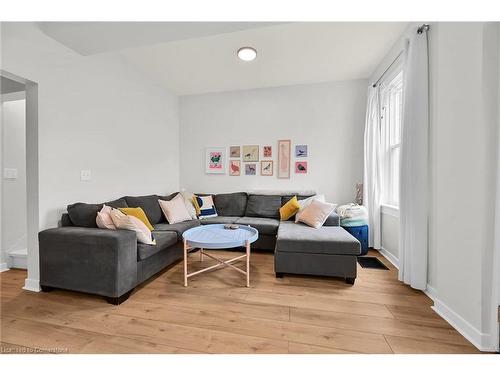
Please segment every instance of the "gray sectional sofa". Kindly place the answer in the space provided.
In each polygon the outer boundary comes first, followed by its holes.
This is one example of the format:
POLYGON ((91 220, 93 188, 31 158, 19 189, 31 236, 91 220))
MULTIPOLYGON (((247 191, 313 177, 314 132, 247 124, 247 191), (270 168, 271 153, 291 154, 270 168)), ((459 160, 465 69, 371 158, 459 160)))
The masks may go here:
MULTIPOLYGON (((259 239, 252 245, 253 249, 275 251, 275 271, 277 277, 282 277, 284 273, 344 277, 348 283, 353 284, 356 277, 356 258, 360 253, 360 242, 339 226, 339 218, 334 212, 320 229, 314 229, 291 221, 279 222, 279 208, 294 196, 289 194, 277 195, 246 194, 242 193, 214 194, 214 201, 219 217, 192 220, 175 224, 166 223, 157 199, 171 200, 177 193, 166 196, 153 195, 136 197, 128 196, 104 204, 117 208, 126 207, 142 207, 154 228, 155 246, 137 243, 135 232, 123 230, 109 230, 96 228, 95 217, 103 204, 76 203, 68 206, 68 212, 62 215, 60 227, 39 232, 40 266, 40 282, 43 292, 57 288, 77 291, 104 296, 110 303, 119 304, 127 299, 134 288, 162 270, 180 260, 183 256, 182 233, 188 229, 201 225, 219 223, 233 223, 252 226, 259 231, 259 239)), ((309 197, 298 195, 298 200, 309 197)))

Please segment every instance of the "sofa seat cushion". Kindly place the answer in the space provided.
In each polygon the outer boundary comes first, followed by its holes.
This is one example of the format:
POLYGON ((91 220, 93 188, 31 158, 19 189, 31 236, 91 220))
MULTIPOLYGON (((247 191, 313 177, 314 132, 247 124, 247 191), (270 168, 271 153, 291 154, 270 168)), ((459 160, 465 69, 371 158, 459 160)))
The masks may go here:
POLYGON ((153 236, 156 241, 156 245, 148 245, 140 243, 137 244, 137 257, 138 261, 144 260, 157 253, 166 249, 171 246, 175 245, 178 241, 177 233, 173 232, 174 231, 168 232, 165 231, 161 232, 153 232, 153 236))
POLYGON ((200 221, 198 220, 188 220, 190 221, 186 221, 173 224, 163 223, 156 224, 154 225, 155 233, 161 231, 169 231, 176 232, 178 237, 178 241, 182 239, 182 234, 187 230, 196 227, 200 225, 200 221))
POLYGON ((219 216, 215 217, 207 218, 200 219, 200 223, 203 225, 212 224, 232 224, 236 222, 236 221, 241 218, 237 216, 219 216))
POLYGON ((132 207, 134 208, 138 207, 142 208, 145 213, 151 224, 156 224, 162 221, 163 214, 162 213, 158 200, 159 199, 157 195, 150 195, 146 196, 128 196, 124 197, 127 203, 128 207, 132 207))
POLYGON ((359 255, 361 251, 360 242, 354 237, 341 227, 335 226, 323 226, 317 229, 308 226, 300 223, 286 222, 282 222, 279 227, 277 239, 276 251, 281 252, 289 252, 319 254, 352 255, 359 255))
POLYGON ((278 232, 278 228, 280 224, 279 220, 275 219, 268 218, 250 217, 243 217, 238 219, 235 224, 241 225, 249 225, 254 228, 258 230, 259 234, 268 235, 274 235, 278 232))

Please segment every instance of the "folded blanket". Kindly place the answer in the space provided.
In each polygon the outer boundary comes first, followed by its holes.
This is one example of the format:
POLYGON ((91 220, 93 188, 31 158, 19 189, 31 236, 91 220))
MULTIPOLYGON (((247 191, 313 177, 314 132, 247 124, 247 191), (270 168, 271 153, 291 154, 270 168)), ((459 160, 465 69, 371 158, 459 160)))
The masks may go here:
POLYGON ((344 227, 351 227, 368 225, 368 221, 364 219, 343 219, 340 221, 340 225, 344 227))
POLYGON ((363 206, 358 205, 354 203, 349 203, 351 204, 348 204, 337 207, 336 211, 340 218, 342 219, 349 218, 364 219, 368 220, 368 214, 367 209, 363 206))

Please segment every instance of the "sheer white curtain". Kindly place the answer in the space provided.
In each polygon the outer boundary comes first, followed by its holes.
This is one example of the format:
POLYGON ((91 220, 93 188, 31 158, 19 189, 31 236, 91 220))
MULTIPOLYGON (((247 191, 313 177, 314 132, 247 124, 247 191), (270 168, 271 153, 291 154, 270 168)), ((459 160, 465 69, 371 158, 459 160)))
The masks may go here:
POLYGON ((364 175, 363 204, 367 207, 369 218, 368 222, 369 226, 369 246, 377 249, 381 249, 381 219, 380 215, 381 197, 381 161, 382 157, 381 152, 381 125, 379 88, 370 86, 368 89, 368 95, 364 139, 364 175))
POLYGON ((399 259, 399 279, 414 288, 425 290, 427 282, 428 234, 428 146, 429 121, 428 82, 428 58, 427 31, 417 35, 416 27, 408 39, 405 53, 404 80, 403 93, 404 91, 402 134, 401 139, 400 180, 400 208, 399 259))

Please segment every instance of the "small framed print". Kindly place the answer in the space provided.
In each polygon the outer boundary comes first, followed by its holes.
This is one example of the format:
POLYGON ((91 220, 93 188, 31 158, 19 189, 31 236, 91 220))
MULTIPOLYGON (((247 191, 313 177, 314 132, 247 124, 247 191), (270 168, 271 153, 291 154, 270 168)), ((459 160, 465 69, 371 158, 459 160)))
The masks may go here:
POLYGON ((229 163, 229 175, 232 176, 240 176, 241 165, 240 160, 230 160, 229 163))
POLYGON ((249 164, 245 164, 245 175, 256 175, 256 168, 257 168, 255 163, 247 163, 249 164))
POLYGON ((295 156, 298 158, 303 158, 308 156, 308 146, 306 145, 296 145, 295 148, 295 156))
POLYGON ((225 165, 226 161, 225 158, 226 148, 206 148, 206 155, 205 168, 207 174, 225 174, 225 165))
POLYGON ((273 161, 271 160, 260 161, 261 165, 261 176, 272 176, 273 174, 273 161))
POLYGON ((298 174, 303 174, 307 173, 308 168, 307 163, 306 161, 297 161, 299 162, 295 162, 295 173, 298 174))
POLYGON ((257 145, 249 145, 241 147, 243 148, 243 161, 246 162, 255 162, 259 161, 259 146, 257 145))
POLYGON ((241 156, 241 150, 240 146, 230 146, 230 158, 240 158, 241 156))
POLYGON ((272 146, 263 146, 263 156, 264 158, 268 158, 272 157, 272 146))

